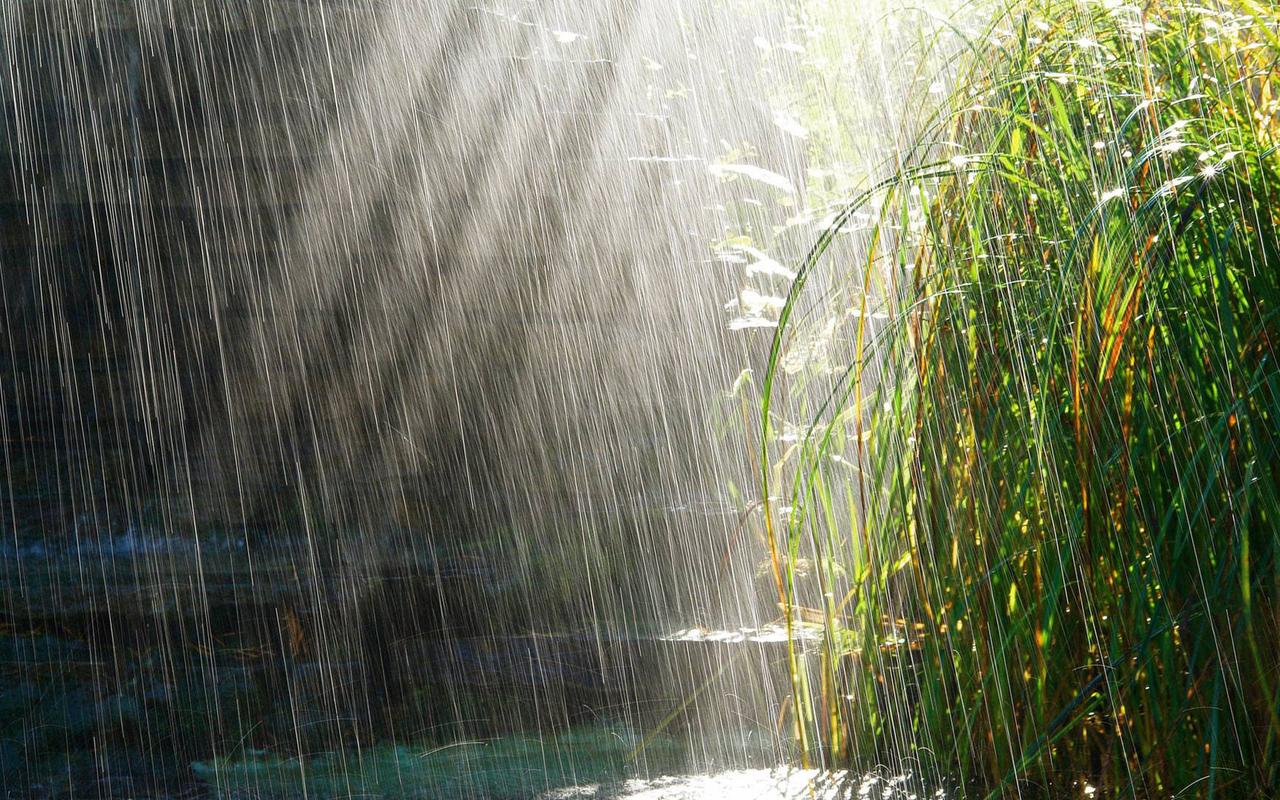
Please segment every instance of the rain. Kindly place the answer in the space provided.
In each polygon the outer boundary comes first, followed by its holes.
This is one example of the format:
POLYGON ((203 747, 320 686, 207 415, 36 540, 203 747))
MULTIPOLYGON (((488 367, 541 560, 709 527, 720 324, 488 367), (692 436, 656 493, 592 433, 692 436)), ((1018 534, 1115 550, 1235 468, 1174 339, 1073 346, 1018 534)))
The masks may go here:
POLYGON ((1280 539, 1280 369, 1276 365, 1280 205, 1280 18, 1263 3, 860 0, 13 0, 0 5, 0 399, 0 792, 5 798, 147 800, 707 798, 1263 797, 1280 790, 1280 539))

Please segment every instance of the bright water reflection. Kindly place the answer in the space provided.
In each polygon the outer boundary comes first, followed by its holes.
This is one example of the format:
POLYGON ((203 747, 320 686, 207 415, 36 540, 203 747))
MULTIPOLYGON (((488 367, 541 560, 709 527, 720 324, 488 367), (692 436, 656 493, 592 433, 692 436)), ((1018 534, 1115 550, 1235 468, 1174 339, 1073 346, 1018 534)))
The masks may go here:
MULTIPOLYGON (((650 779, 632 779, 618 786, 591 785, 554 790, 540 795, 538 800, 719 800, 729 798, 737 800, 921 800, 922 796, 912 789, 909 775, 887 777, 871 774, 861 776, 849 773, 778 768, 735 770, 706 775, 666 776, 650 779)), ((941 800, 947 796, 941 789, 924 797, 941 800)))

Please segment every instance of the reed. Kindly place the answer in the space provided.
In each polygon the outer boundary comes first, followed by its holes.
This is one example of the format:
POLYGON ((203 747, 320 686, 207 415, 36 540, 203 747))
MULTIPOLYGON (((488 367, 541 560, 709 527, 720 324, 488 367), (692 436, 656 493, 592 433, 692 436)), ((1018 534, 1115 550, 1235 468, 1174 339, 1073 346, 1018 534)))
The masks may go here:
POLYGON ((776 585, 792 637, 793 730, 805 759, 863 767, 895 757, 925 785, 931 776, 951 774, 978 796, 1270 797, 1280 790, 1280 566, 1276 563, 1280 510, 1280 371, 1276 364, 1280 301, 1279 11, 1261 1, 1229 0, 1211 4, 1046 1, 1010 7, 961 52, 951 102, 892 178, 859 196, 820 238, 799 270, 781 315, 762 389, 761 476, 776 585), (846 351, 840 366, 787 372, 785 360, 822 325, 846 351), (841 236, 860 239, 859 260, 829 258, 841 236))

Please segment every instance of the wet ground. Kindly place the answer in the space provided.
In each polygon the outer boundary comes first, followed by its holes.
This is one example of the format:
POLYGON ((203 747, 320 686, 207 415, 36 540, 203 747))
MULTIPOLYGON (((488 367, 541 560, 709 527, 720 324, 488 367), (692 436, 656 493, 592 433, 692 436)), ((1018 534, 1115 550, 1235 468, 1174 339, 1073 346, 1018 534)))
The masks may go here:
POLYGON ((251 555, 239 536, 211 536, 199 541, 129 529, 115 536, 51 550, 36 540, 11 542, 0 556, 0 797, 49 798, 538 797, 701 797, 705 789, 662 776, 709 770, 768 788, 777 776, 740 770, 787 761, 773 720, 758 711, 778 707, 786 639, 773 629, 714 632, 689 627, 664 638, 651 631, 531 630, 479 635, 465 626, 422 625, 445 611, 404 572, 396 585, 370 585, 373 607, 339 601, 342 579, 327 587, 299 576, 296 545, 251 555))

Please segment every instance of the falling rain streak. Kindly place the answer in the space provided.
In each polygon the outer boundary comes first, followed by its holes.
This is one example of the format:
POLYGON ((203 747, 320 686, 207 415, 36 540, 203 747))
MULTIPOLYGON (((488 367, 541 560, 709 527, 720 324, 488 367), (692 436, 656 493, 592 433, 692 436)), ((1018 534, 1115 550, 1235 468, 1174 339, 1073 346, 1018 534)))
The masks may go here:
POLYGON ((0 220, 1 296, 0 794, 36 798, 889 798, 1221 795, 1276 787, 1275 541, 1276 319, 1274 13, 1247 0, 1142 10, 1119 1, 904 6, 880 0, 11 0, 0 6, 0 220))

